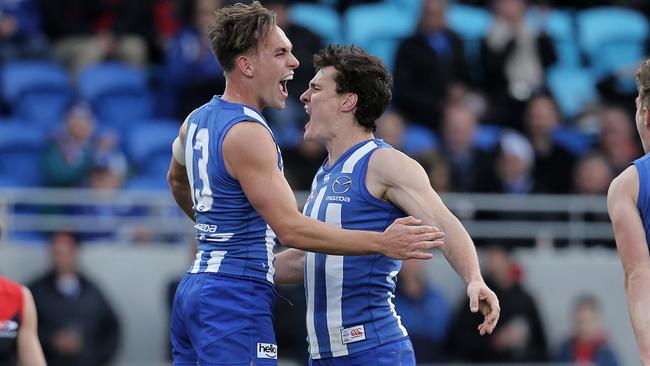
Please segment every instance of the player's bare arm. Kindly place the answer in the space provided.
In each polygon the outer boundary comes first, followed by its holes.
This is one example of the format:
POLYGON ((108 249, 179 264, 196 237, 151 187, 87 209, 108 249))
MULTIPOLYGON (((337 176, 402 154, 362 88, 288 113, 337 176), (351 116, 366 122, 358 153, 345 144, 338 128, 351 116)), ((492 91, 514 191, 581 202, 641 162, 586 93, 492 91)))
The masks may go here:
POLYGON ((45 366, 46 363, 37 333, 37 315, 34 301, 30 291, 25 287, 22 288, 23 296, 23 322, 19 331, 17 338, 18 360, 18 364, 22 366, 45 366))
POLYGON ((377 253, 399 259, 417 258, 422 259, 431 259, 432 255, 428 250, 440 245, 442 234, 433 227, 419 224, 419 220, 412 218, 400 219, 383 233, 345 230, 302 215, 298 210, 296 200, 292 190, 278 167, 277 148, 270 134, 261 124, 254 122, 241 122, 231 128, 224 139, 222 151, 227 170, 241 185, 246 196, 256 210, 273 229, 281 242, 287 246, 310 251, 339 255, 362 255, 377 253))
POLYGON ((304 279, 304 266, 305 252, 299 249, 291 248, 276 255, 276 258, 274 264, 276 272, 275 273, 275 283, 280 284, 295 284, 302 283, 304 279))
POLYGON ((177 204, 190 219, 194 221, 195 219, 189 181, 184 163, 184 145, 186 134, 187 118, 179 129, 179 135, 172 145, 172 150, 173 154, 167 176, 168 185, 177 204))
POLYGON ((630 166, 611 183, 608 193, 607 202, 609 215, 612 222, 618 252, 623 266, 625 286, 627 297, 629 314, 640 351, 641 359, 644 365, 650 365, 650 312, 647 311, 650 307, 650 258, 643 225, 636 205, 639 187, 639 178, 635 166, 630 166))
POLYGON ((445 233, 445 240, 440 247, 448 261, 463 280, 467 286, 467 294, 470 300, 470 308, 472 312, 480 311, 484 316, 484 322, 477 327, 481 335, 492 332, 498 321, 500 310, 497 297, 486 285, 481 274, 477 254, 471 238, 460 222, 446 207, 439 196, 432 188, 424 169, 414 160, 397 150, 391 149, 380 149, 374 153, 370 160, 366 180, 369 191, 376 197, 384 199, 391 202, 402 209, 406 213, 422 220, 423 224, 439 227, 445 233))

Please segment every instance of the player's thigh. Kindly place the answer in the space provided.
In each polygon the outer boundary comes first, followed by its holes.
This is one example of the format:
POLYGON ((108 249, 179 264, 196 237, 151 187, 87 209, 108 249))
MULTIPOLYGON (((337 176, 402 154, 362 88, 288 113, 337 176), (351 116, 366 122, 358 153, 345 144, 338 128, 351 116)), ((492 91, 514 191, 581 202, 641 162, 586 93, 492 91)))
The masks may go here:
POLYGON ((200 289, 200 282, 201 278, 193 275, 185 275, 179 284, 174 297, 172 308, 172 314, 170 322, 170 335, 172 347, 172 354, 175 365, 191 364, 196 362, 197 357, 192 344, 190 335, 188 331, 188 322, 190 315, 194 310, 194 299, 200 289))
POLYGON ((347 356, 332 358, 328 358, 320 360, 309 360, 309 366, 415 366, 416 364, 412 345, 409 338, 405 338, 392 342, 347 356))
POLYGON ((275 295, 272 285, 252 280, 228 276, 212 274, 205 274, 206 278, 201 289, 201 305, 198 311, 198 323, 193 342, 198 356, 199 365, 237 365, 241 362, 244 366, 249 366, 252 360, 254 365, 269 365, 273 366, 277 364, 277 348, 273 326, 273 320, 272 311, 275 299, 275 295))

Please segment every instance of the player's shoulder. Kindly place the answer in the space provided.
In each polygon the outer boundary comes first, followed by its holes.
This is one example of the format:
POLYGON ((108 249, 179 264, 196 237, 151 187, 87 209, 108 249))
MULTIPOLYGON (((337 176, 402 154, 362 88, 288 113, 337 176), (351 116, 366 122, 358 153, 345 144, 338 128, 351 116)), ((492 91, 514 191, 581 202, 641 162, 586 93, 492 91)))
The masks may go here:
POLYGON ((368 162, 368 172, 371 176, 375 177, 388 184, 398 182, 402 182, 411 178, 415 173, 419 173, 422 168, 417 162, 406 154, 398 150, 391 147, 380 147, 374 151, 368 162))
POLYGON ((619 197, 624 196, 635 197, 638 191, 639 185, 639 176, 636 165, 631 165, 622 172, 615 178, 611 181, 608 193, 608 198, 610 199, 619 197))

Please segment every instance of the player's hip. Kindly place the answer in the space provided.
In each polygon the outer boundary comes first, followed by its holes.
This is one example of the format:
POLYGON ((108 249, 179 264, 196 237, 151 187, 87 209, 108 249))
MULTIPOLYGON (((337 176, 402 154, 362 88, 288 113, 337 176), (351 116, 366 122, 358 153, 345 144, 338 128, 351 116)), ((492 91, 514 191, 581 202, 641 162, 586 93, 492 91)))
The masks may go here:
POLYGON ((336 357, 329 357, 317 359, 310 358, 309 363, 310 366, 416 366, 415 356, 411 342, 408 336, 402 336, 397 339, 390 341, 357 351, 352 350, 349 354, 336 357))

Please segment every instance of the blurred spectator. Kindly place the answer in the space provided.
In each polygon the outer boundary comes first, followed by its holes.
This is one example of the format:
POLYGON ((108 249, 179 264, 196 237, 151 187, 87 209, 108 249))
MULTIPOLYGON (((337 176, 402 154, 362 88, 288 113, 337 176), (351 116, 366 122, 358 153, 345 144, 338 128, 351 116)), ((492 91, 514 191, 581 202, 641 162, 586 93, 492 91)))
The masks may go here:
POLYGON ((424 0, 418 28, 416 33, 402 41, 396 54, 394 77, 395 99, 396 108, 403 113, 408 121, 428 126, 437 131, 440 131, 440 116, 450 85, 455 82, 468 83, 468 67, 464 53, 463 42, 456 33, 447 27, 446 16, 447 0, 424 0))
POLYGON ((428 282, 424 271, 426 262, 417 260, 407 260, 402 262, 402 267, 398 276, 396 296, 394 303, 397 310, 400 315, 402 323, 407 330, 414 348, 417 363, 443 362, 446 358, 444 350, 450 315, 448 302, 440 292, 428 282))
POLYGON ((162 94, 159 107, 162 115, 180 120, 184 120, 194 109, 211 99, 213 95, 222 93, 225 87, 225 77, 222 69, 212 51, 208 34, 208 27, 214 19, 214 12, 221 7, 221 0, 192 0, 188 16, 180 30, 173 35, 168 47, 165 61, 162 94))
POLYGON ((101 137, 98 141, 98 151, 102 151, 96 155, 89 173, 89 187, 99 203, 91 205, 87 204, 76 206, 71 209, 71 215, 82 215, 93 218, 97 230, 80 234, 83 241, 110 241, 151 243, 155 240, 153 232, 149 229, 141 226, 137 222, 128 220, 132 218, 143 217, 146 213, 146 209, 133 204, 128 196, 116 195, 123 188, 127 172, 127 162, 125 156, 116 146, 117 140, 110 135, 101 137))
POLYGON ((33 57, 45 57, 47 50, 47 43, 41 31, 41 24, 39 4, 34 0, 0 0, 0 61, 5 61, 13 59, 33 57))
POLYGON ((613 173, 605 158, 601 155, 597 154, 590 154, 580 159, 577 164, 575 169, 573 178, 574 186, 574 192, 578 194, 599 195, 603 195, 607 194, 609 185, 614 177, 613 173))
POLYGON ((58 232, 52 236, 50 246, 53 269, 29 286, 34 296, 38 317, 38 331, 47 361, 49 366, 96 366, 107 365, 116 354, 120 338, 120 325, 113 310, 98 287, 79 270, 77 262, 78 252, 78 242, 72 234, 58 232))
POLYGON ((454 190, 451 181, 451 175, 449 163, 440 153, 432 153, 430 154, 416 156, 415 158, 423 167, 428 175, 431 186, 438 193, 450 192, 454 190))
POLYGON ((276 23, 285 33, 290 40, 293 46, 292 52, 299 62, 301 66, 294 70, 293 79, 287 85, 289 96, 286 100, 285 109, 281 111, 276 109, 268 108, 264 111, 268 118, 276 136, 282 146, 294 146, 299 143, 303 131, 303 126, 307 117, 304 111, 304 106, 300 100, 300 96, 307 88, 314 75, 313 55, 324 45, 320 37, 308 29, 292 22, 289 13, 289 6, 292 0, 271 0, 264 3, 265 6, 276 13, 276 23))
POLYGON ((121 0, 48 0, 42 2, 45 28, 48 34, 52 39, 54 56, 76 73, 84 66, 108 59, 114 59, 127 62, 139 66, 145 66, 148 56, 146 37, 153 37, 155 23, 152 16, 154 0, 141 0, 137 1, 121 0))
POLYGON ((79 186, 87 176, 93 159, 93 148, 92 139, 95 129, 94 117, 88 106, 78 105, 71 108, 66 115, 62 130, 58 131, 45 149, 42 165, 45 184, 52 187, 72 187, 79 186))
POLYGON ((311 141, 306 141, 301 138, 300 143, 294 147, 283 149, 283 156, 285 175, 291 187, 296 190, 310 191, 314 176, 326 158, 325 150, 321 144, 311 141))
POLYGON ((553 134, 562 124, 557 106, 552 97, 543 93, 532 98, 527 104, 525 116, 525 129, 534 151, 534 175, 535 185, 539 192, 556 194, 563 193, 569 193, 571 186, 570 178, 575 162, 575 156, 565 148, 554 141, 553 134))
POLYGON ((404 151, 403 146, 405 135, 406 123, 402 115, 398 112, 394 110, 388 110, 383 113, 377 121, 377 129, 376 134, 377 138, 380 138, 395 148, 404 151))
POLYGON ((494 160, 493 152, 483 150, 474 144, 475 135, 478 122, 475 114, 464 106, 460 105, 445 108, 442 136, 442 153, 450 165, 452 186, 455 191, 462 192, 485 192, 492 185, 494 160))
POLYGON ((493 24, 486 37, 482 40, 481 51, 481 57, 484 69, 484 87, 491 100, 491 110, 489 119, 518 130, 524 129, 521 122, 523 114, 524 103, 536 92, 544 88, 545 70, 556 61, 557 56, 550 37, 544 33, 537 33, 527 24, 526 15, 527 8, 525 0, 495 0, 492 7, 495 17, 493 24))
POLYGON ((641 155, 641 153, 634 128, 635 124, 631 118, 623 108, 609 106, 602 109, 601 116, 600 151, 602 152, 615 175, 617 175, 627 168, 632 161, 641 155))
POLYGON ((497 193, 522 194, 537 193, 538 189, 535 181, 533 177, 534 161, 534 151, 529 141, 522 135, 513 131, 508 131, 503 133, 501 139, 499 152, 496 161, 496 184, 492 191, 497 193))
POLYGON ((489 337, 481 337, 476 330, 477 325, 481 323, 481 315, 467 312, 468 305, 465 300, 461 303, 450 326, 450 349, 458 360, 468 362, 523 362, 543 362, 547 360, 547 343, 541 319, 535 300, 522 285, 523 270, 506 249, 501 246, 490 246, 485 253, 485 276, 486 282, 495 292, 499 298, 501 313, 498 326, 489 337))
POLYGON ((599 302, 595 297, 589 296, 581 296, 575 304, 573 315, 573 329, 570 338, 563 342, 556 361, 561 362, 570 362, 576 365, 615 366, 619 365, 617 357, 607 339, 606 332, 603 325, 602 320, 599 302))
MULTIPOLYGON (((609 186, 614 177, 612 170, 603 156, 597 153, 593 153, 583 157, 578 161, 573 175, 574 189, 574 193, 584 195, 599 195, 604 196, 607 194, 609 186)), ((610 220, 608 214, 604 212, 584 212, 584 220, 589 223, 609 223, 610 220)), ((615 249, 616 246, 614 240, 610 239, 596 240, 598 239, 588 239, 583 241, 586 247, 601 246, 615 249)))

